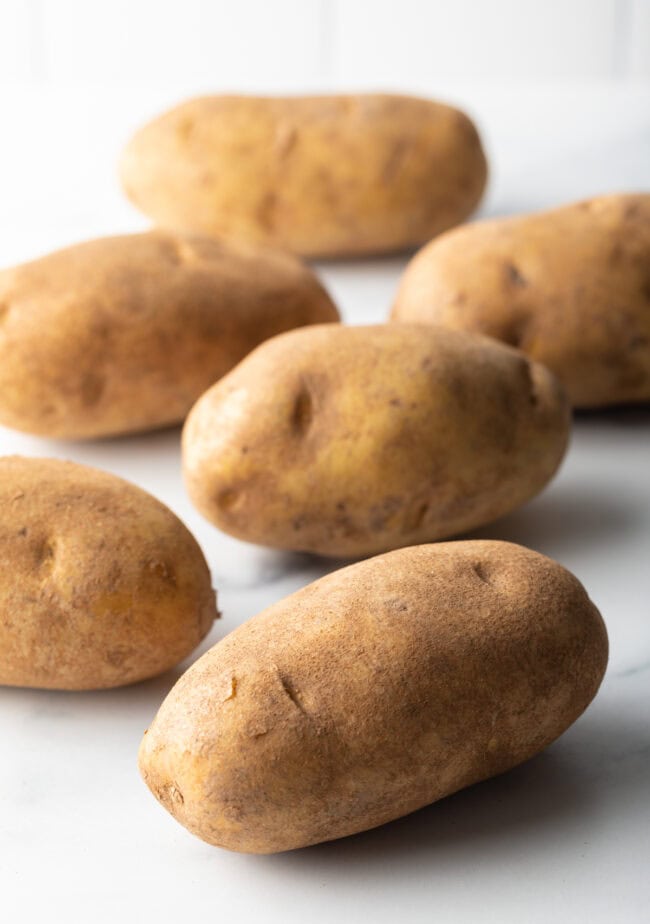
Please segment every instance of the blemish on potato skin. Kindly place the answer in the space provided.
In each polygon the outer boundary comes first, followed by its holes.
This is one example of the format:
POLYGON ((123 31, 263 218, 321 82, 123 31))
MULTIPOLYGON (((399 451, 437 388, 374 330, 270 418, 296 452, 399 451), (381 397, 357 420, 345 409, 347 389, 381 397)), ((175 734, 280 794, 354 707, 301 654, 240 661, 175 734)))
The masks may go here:
POLYGON ((226 488, 220 492, 217 498, 217 504, 220 509, 227 512, 232 510, 243 500, 243 493, 238 488, 226 488))
POLYGON ((404 612, 408 610, 408 604, 404 599, 400 598, 391 598, 385 601, 385 608, 388 610, 392 610, 396 612, 404 612))
POLYGON ((482 583, 486 584, 490 584, 485 567, 481 562, 477 562, 472 565, 472 570, 482 583))
POLYGON ((369 520, 370 528, 374 531, 378 531, 384 528, 400 510, 403 506, 404 502, 403 498, 396 496, 389 496, 384 498, 381 504, 372 506, 369 512, 369 520))
POLYGON ((237 677, 234 675, 230 678, 229 687, 227 694, 224 698, 224 702, 232 700, 236 698, 237 694, 237 690, 238 684, 237 677))
POLYGON ((106 381, 104 376, 95 372, 88 372, 83 377, 80 386, 80 392, 83 405, 87 408, 91 407, 97 404, 101 399, 106 387, 106 381))
POLYGON ((254 738, 258 738, 268 734, 269 730, 268 726, 261 720, 251 720, 247 725, 245 730, 248 737, 254 738))
POLYGON ((122 647, 116 647, 107 651, 105 655, 105 661, 113 667, 117 668, 121 668, 133 653, 132 650, 122 647))
POLYGON ((417 530, 421 528, 429 511, 431 506, 429 501, 421 501, 407 511, 402 529, 404 533, 409 533, 417 530))
POLYGON ((515 287, 524 288, 528 285, 528 283, 525 277, 514 263, 510 262, 507 262, 503 265, 508 283, 515 287))
POLYGON ((184 805, 184 797, 182 792, 176 783, 171 783, 156 790, 155 794, 162 804, 170 804, 173 806, 180 806, 184 805))
POLYGON ((151 572, 173 586, 176 586, 176 577, 173 568, 167 562, 156 560, 152 560, 148 562, 148 567, 151 572))
POLYGON ((297 435, 304 435, 311 425, 313 417, 313 402, 312 397, 308 389, 303 387, 299 392, 294 403, 291 419, 291 427, 293 432, 297 435))
POLYGON ((306 711, 299 697, 298 692, 289 677, 285 674, 276 666, 275 669, 283 691, 296 708, 301 712, 306 715, 306 711))
MULTIPOLYGON (((52 571, 55 564, 55 544, 53 540, 45 539, 33 548, 34 562, 34 567, 38 574, 39 579, 45 579, 52 571)), ((19 535, 23 536, 27 536, 27 529, 19 531, 19 535)))

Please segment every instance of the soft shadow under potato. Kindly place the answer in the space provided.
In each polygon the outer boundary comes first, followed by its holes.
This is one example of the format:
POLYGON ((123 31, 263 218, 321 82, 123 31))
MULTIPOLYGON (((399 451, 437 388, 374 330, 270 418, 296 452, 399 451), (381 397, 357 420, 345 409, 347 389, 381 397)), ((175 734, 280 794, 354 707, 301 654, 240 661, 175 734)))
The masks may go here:
POLYGON ((559 557, 574 549, 606 543, 610 544, 614 536, 632 533, 640 520, 639 510, 634 503, 618 494, 609 493, 604 489, 574 484, 557 484, 542 496, 514 512, 487 525, 455 538, 462 539, 498 539, 514 542, 559 557))
POLYGON ((624 427, 633 427, 637 426, 644 427, 650 426, 650 403, 620 405, 614 408, 592 409, 576 409, 574 413, 577 421, 585 421, 591 423, 597 423, 601 421, 606 424, 624 427))

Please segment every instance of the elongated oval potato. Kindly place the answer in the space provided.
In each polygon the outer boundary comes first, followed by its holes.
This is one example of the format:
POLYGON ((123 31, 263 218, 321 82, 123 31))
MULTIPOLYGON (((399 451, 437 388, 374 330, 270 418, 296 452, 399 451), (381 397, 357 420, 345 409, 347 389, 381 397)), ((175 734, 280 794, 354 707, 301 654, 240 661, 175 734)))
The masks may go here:
POLYGON ((229 236, 276 245, 306 256, 344 256, 396 250, 414 246, 465 219, 478 204, 486 183, 486 161, 475 126, 463 112, 436 102, 403 96, 369 95, 278 98, 219 96, 190 100, 153 121, 135 135, 123 155, 120 168, 123 185, 130 199, 159 225, 185 231, 229 236))
POLYGON ((650 401, 650 194, 607 196, 532 215, 478 223, 457 230, 431 242, 413 258, 403 277, 392 313, 393 321, 430 322, 455 329, 486 334, 518 347, 553 370, 565 386, 574 406, 581 408, 650 401))
POLYGON ((0 458, 0 684, 67 690, 87 690, 119 686, 160 674, 190 654, 208 632, 217 614, 208 566, 196 541, 176 516, 160 502, 133 485, 113 475, 71 462, 11 456, 0 458))
POLYGON ((323 325, 279 336, 265 343, 202 397, 190 413, 183 434, 183 462, 187 487, 195 505, 212 523, 240 538, 270 546, 336 556, 365 556, 393 548, 450 536, 494 520, 536 494, 556 471, 568 443, 569 405, 552 374, 521 354, 490 339, 422 325, 381 325, 370 327, 323 325))
POLYGON ((520 546, 496 541, 469 541, 406 548, 336 571, 286 598, 238 628, 196 662, 177 683, 161 707, 140 748, 140 772, 157 799, 190 831, 212 844, 243 852, 268 853, 300 847, 373 828, 521 763, 548 745, 576 720, 595 695, 606 668, 608 645, 603 620, 576 578, 552 560, 520 546))
POLYGON ((337 310, 313 273, 293 257, 277 252, 215 240, 178 236, 159 231, 89 241, 0 273, 0 424, 39 435, 68 438, 90 438, 161 427, 181 422, 199 395, 264 339, 293 327, 338 319, 337 310))

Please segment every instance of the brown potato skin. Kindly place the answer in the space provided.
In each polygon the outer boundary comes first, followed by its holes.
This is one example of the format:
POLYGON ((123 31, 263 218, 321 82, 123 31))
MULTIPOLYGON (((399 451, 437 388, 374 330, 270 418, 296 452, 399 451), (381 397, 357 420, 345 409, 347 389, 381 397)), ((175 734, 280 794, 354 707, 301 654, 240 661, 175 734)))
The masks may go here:
POLYGON ((575 408, 594 408, 620 404, 650 401, 650 193, 605 196, 537 214, 479 223, 453 231, 425 246, 411 261, 402 279, 392 313, 392 321, 439 323, 453 329, 487 334, 521 349, 534 359, 547 365, 562 381, 575 408))
POLYGON ((537 493, 552 476, 561 461, 568 440, 569 406, 559 384, 546 369, 493 340, 425 325, 380 325, 369 327, 321 325, 271 338, 203 396, 189 414, 183 433, 183 464, 186 484, 193 503, 210 520, 232 536, 269 546, 337 557, 358 557, 458 534, 500 517, 537 493))
POLYGON ((178 518, 152 496, 116 476, 71 462, 9 456, 0 458, 0 684, 64 690, 88 690, 120 686, 160 674, 185 659, 209 631, 217 614, 209 570, 198 544, 178 518))
POLYGON ((520 546, 496 541, 466 541, 401 549, 339 570, 294 593, 241 626, 203 656, 181 678, 165 700, 140 747, 140 773, 158 800, 188 829, 211 844, 254 854, 284 851, 356 833, 395 819, 467 786, 511 768, 545 748, 578 718, 596 693, 607 665, 607 634, 600 615, 575 577, 552 560, 520 546))
POLYGON ((297 326, 338 320, 337 310, 314 274, 296 259, 283 253, 227 242, 156 231, 88 241, 0 273, 0 424, 42 436, 76 439, 94 438, 162 427, 181 422, 198 396, 264 339, 297 326))
POLYGON ((398 95, 369 94, 341 96, 271 97, 217 96, 192 99, 152 121, 137 133, 126 148, 120 164, 121 179, 128 197, 160 226, 210 235, 222 235, 279 246, 304 256, 349 256, 393 251, 415 246, 465 219, 476 208, 486 184, 487 164, 476 128, 463 112, 433 101, 398 95))

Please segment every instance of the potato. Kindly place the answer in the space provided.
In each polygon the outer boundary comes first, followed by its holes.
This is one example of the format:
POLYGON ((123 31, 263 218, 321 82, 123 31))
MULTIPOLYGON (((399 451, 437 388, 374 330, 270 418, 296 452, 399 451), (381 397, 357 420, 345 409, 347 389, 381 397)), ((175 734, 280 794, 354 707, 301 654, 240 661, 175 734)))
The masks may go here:
POLYGON ((496 519, 537 493, 554 474, 566 448, 570 412, 565 396, 551 374, 516 351, 487 338, 421 325, 380 325, 368 328, 320 325, 276 337, 260 347, 200 399, 188 417, 183 435, 183 459, 187 488, 197 508, 221 529, 242 539, 274 547, 337 556, 362 556, 453 535, 496 519))
POLYGON ((392 313, 394 321, 431 322, 459 330, 484 333, 520 348, 534 359, 547 365, 562 381, 575 408, 588 408, 650 400, 650 194, 606 196, 534 215, 477 223, 450 233, 426 246, 412 261, 405 272, 392 313))
POLYGON ((265 338, 296 326, 339 319, 336 309, 313 273, 289 255, 225 242, 155 232, 95 240, 65 249, 0 274, 0 424, 39 435, 68 438, 90 438, 161 427, 181 422, 198 396, 265 338))
POLYGON ((607 663, 607 635, 601 617, 575 576, 539 553, 505 542, 469 541, 415 547, 395 551, 330 574, 265 610, 214 646, 184 674, 163 703, 140 748, 139 766, 145 781, 161 804, 192 832, 212 844, 243 852, 272 853, 341 837, 382 824, 527 760, 559 736, 584 710, 598 690, 607 663))
POLYGON ((145 492, 115 476, 70 462, 12 456, 0 458, 0 684, 67 690, 85 690, 120 686, 159 674, 184 659, 206 635, 217 615, 208 567, 194 538, 171 511, 145 492))
POLYGON ((159 225, 185 231, 231 236, 255 242, 270 243, 307 256, 344 256, 396 250, 421 244, 432 236, 464 220, 479 203, 486 181, 487 168, 478 133, 466 114, 440 103, 404 96, 366 95, 283 98, 219 96, 190 100, 156 119, 138 132, 125 150, 120 168, 123 185, 130 199, 159 225))

